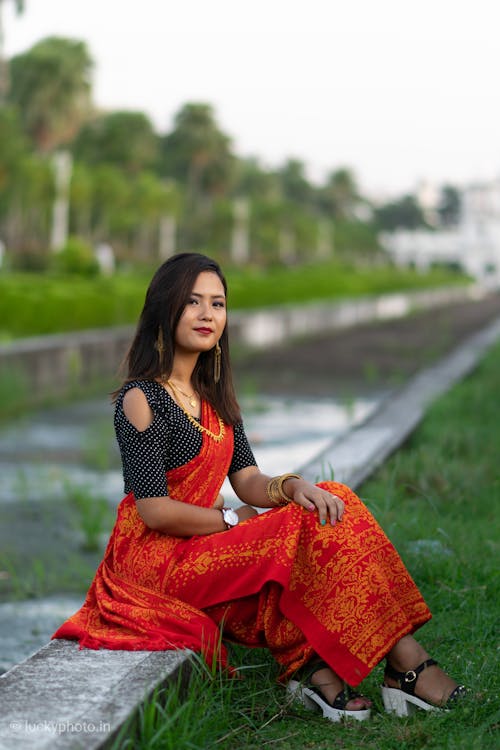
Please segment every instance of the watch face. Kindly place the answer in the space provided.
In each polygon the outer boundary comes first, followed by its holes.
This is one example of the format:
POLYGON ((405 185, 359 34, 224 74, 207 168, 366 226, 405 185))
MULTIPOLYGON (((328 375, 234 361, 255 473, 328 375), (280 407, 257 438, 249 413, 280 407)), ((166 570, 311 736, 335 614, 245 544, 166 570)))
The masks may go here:
POLYGON ((239 518, 236 512, 232 509, 224 509, 223 514, 224 520, 228 525, 233 526, 237 525, 239 521, 239 518))

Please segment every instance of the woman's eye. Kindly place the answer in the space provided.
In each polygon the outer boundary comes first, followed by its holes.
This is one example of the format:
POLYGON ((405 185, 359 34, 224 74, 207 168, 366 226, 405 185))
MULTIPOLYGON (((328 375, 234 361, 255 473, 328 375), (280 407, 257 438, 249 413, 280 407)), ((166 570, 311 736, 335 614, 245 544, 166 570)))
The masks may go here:
POLYGON ((224 302, 218 301, 219 302, 214 302, 214 307, 222 308, 226 307, 225 306, 224 302))

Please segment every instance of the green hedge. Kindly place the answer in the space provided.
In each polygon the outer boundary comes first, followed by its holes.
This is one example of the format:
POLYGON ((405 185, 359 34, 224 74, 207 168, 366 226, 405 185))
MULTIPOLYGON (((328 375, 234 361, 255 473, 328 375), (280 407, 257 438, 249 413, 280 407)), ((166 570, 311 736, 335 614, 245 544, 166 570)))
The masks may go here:
MULTIPOLYGON (((117 274, 113 277, 88 279, 76 276, 56 276, 47 274, 11 273, 0 274, 0 337, 4 340, 20 337, 135 323, 142 307, 150 276, 141 271, 136 274, 117 274)), ((407 270, 401 270, 386 266, 360 268, 329 264, 261 270, 233 271, 228 272, 229 304, 231 309, 251 308, 281 304, 303 303, 309 301, 375 294, 393 291, 431 287, 464 282, 465 277, 442 270, 434 270, 426 275, 407 270)))

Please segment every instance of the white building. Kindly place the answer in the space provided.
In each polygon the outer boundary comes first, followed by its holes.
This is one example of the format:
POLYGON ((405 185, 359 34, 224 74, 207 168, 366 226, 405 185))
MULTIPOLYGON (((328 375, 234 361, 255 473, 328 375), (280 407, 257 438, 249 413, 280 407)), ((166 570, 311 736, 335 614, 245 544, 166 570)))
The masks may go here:
POLYGON ((493 286, 500 286, 500 180, 490 183, 469 185, 461 192, 461 214, 459 222, 455 228, 444 230, 400 230, 389 233, 383 233, 380 238, 382 246, 393 258, 398 265, 414 265, 419 268, 427 268, 434 263, 447 263, 458 264, 465 271, 482 283, 493 286))

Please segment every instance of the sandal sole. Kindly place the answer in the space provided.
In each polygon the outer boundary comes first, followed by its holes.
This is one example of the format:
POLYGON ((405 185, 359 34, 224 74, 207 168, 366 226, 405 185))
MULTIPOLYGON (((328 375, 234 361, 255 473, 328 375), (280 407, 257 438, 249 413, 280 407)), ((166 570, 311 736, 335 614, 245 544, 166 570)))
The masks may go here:
POLYGON ((371 709, 366 709, 355 711, 337 709, 331 706, 325 701, 315 692, 301 683, 295 680, 290 680, 287 686, 287 691, 308 710, 316 711, 320 710, 325 718, 333 722, 338 722, 348 719, 353 719, 359 721, 364 721, 370 718, 371 709))

